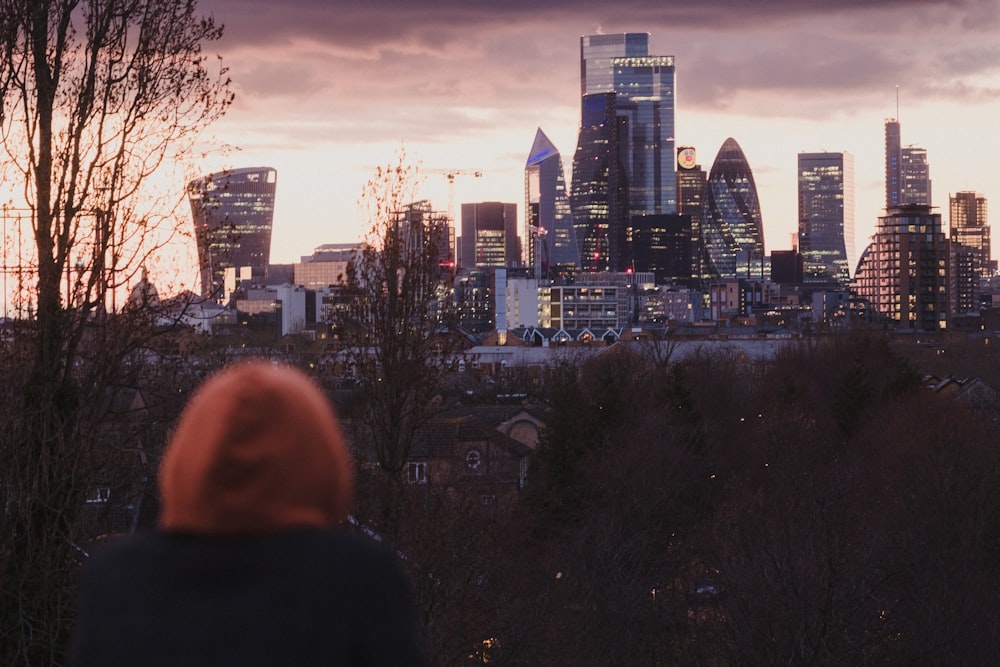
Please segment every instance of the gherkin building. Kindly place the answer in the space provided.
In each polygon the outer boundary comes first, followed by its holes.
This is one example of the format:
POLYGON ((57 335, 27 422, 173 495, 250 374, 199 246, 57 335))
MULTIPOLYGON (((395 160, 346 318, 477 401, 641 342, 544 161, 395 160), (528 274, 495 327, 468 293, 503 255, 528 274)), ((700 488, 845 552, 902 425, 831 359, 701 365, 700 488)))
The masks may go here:
POLYGON ((702 232, 707 272, 717 277, 730 277, 755 275, 760 269, 764 255, 764 241, 761 214, 757 192, 751 169, 739 144, 732 138, 727 138, 720 149, 708 177, 706 188, 706 214, 702 232))

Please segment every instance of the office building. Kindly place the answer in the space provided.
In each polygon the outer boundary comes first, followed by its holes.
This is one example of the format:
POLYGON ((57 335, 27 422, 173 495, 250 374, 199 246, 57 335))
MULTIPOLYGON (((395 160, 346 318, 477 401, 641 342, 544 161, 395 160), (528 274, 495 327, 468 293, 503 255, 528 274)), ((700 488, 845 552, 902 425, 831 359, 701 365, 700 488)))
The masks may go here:
POLYGON ((525 168, 525 231, 523 237, 527 252, 526 263, 535 270, 535 277, 544 279, 575 273, 580 268, 580 257, 561 156, 546 134, 538 128, 525 168))
POLYGON ((517 205, 513 203, 491 202, 461 204, 461 232, 458 245, 459 249, 458 262, 460 268, 469 270, 489 267, 500 268, 519 264, 521 256, 519 240, 517 234, 517 205))
POLYGON ((276 187, 276 170, 267 167, 237 169, 215 173, 193 181, 187 186, 193 220, 201 273, 202 295, 218 302, 227 301, 229 296, 225 291, 225 279, 226 269, 249 267, 252 280, 264 282, 269 260, 276 187))
POLYGON ((926 149, 915 146, 905 146, 900 151, 901 203, 905 205, 914 204, 932 206, 932 197, 930 171, 926 149))
POLYGON ((798 205, 799 217, 798 246, 803 260, 804 282, 833 283, 845 287, 850 281, 849 271, 854 253, 854 162, 852 154, 845 152, 803 152, 798 154, 798 205))
POLYGON ((885 120, 884 130, 885 142, 885 209, 887 210, 898 207, 902 203, 901 194, 901 152, 902 148, 900 122, 894 118, 885 120))
POLYGON ((577 147, 574 157, 571 190, 571 204, 578 245, 581 251, 581 269, 588 272, 625 270, 629 260, 627 229, 628 225, 627 188, 626 172, 621 160, 621 146, 627 139, 627 118, 618 116, 615 93, 585 95, 582 99, 582 120, 577 147))
POLYGON ((936 331, 947 327, 949 298, 948 263, 948 243, 943 232, 940 214, 931 212, 931 207, 924 205, 909 205, 892 209, 879 218, 873 241, 863 260, 863 285, 858 285, 861 297, 868 299, 875 312, 901 329, 936 331))
POLYGON ((909 204, 932 205, 931 192, 931 182, 926 149, 911 145, 903 147, 902 143, 900 122, 894 118, 885 120, 885 206, 886 210, 909 204))
POLYGON ((292 283, 306 289, 319 290, 341 285, 347 281, 348 267, 362 250, 362 246, 356 243, 350 244, 325 244, 317 247, 312 255, 301 257, 300 261, 292 264, 292 283))
POLYGON ((990 227, 987 221, 987 202, 984 196, 972 191, 961 191, 949 197, 949 208, 951 264, 951 305, 953 314, 968 314, 980 311, 980 281, 992 276, 994 263, 991 257, 991 240, 990 227))
POLYGON ((633 270, 639 272, 648 272, 654 274, 656 283, 691 286, 693 281, 692 268, 694 248, 692 244, 692 216, 677 214, 661 214, 657 215, 636 216, 632 218, 633 250, 633 270))
POLYGON ((708 263, 702 238, 702 227, 704 223, 707 174, 698 162, 695 148, 687 146, 677 148, 677 181, 678 213, 691 217, 691 276, 698 283, 692 283, 692 287, 707 286, 704 268, 708 263))
POLYGON ((745 155, 736 140, 728 137, 721 147, 711 168, 706 186, 705 213, 702 235, 708 265, 703 272, 717 277, 758 276, 763 273, 764 255, 764 237, 759 201, 753 176, 745 155))
POLYGON ((628 188, 628 208, 630 215, 676 213, 675 140, 675 94, 676 82, 674 56, 651 56, 648 51, 649 34, 643 33, 620 33, 616 34, 583 36, 580 43, 581 77, 581 96, 614 93, 616 97, 616 114, 627 119, 626 134, 619 148, 621 160, 625 170, 628 188))

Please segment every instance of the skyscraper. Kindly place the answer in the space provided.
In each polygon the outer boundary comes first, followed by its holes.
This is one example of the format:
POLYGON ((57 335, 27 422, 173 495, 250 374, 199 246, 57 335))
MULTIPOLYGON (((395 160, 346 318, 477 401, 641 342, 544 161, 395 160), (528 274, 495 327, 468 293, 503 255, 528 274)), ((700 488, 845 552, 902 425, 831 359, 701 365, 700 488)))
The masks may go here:
POLYGON ((727 138, 720 149, 709 173, 706 189, 706 213, 702 232, 702 236, 709 265, 705 271, 722 278, 756 274, 762 270, 764 251, 763 229, 758 197, 752 173, 743 151, 734 138, 727 138))
POLYGON ((930 331, 944 329, 947 325, 949 295, 948 288, 948 245, 942 229, 940 214, 931 212, 931 207, 924 205, 904 205, 892 209, 880 218, 865 263, 865 280, 869 286, 861 295, 868 298, 876 311, 899 328, 930 331))
POLYGON ((580 137, 574 162, 574 184, 578 171, 583 173, 588 188, 574 189, 574 209, 585 210, 586 221, 578 222, 578 229, 591 235, 583 265, 586 271, 590 264, 607 266, 613 269, 628 263, 622 252, 618 258, 605 261, 614 239, 628 236, 628 231, 621 232, 614 228, 622 222, 627 228, 630 222, 616 217, 617 207, 623 203, 617 189, 625 185, 627 194, 626 211, 629 216, 677 212, 675 164, 674 112, 675 70, 673 56, 655 56, 648 54, 648 33, 620 33, 616 34, 583 36, 580 43, 582 108, 580 137), (617 162, 603 158, 608 167, 622 169, 625 176, 611 174, 602 177, 595 166, 609 150, 608 141, 617 142, 617 162), (601 241, 599 230, 607 230, 609 251, 597 250, 595 264, 593 244, 601 241), (592 202, 598 199, 609 202, 606 221, 600 219, 601 212, 592 202), (612 110, 619 120, 614 126, 606 118, 612 110), (589 184, 603 183, 603 188, 588 193, 589 184))
POLYGON ((979 311, 980 279, 990 277, 992 270, 990 226, 987 221, 987 202, 983 195, 970 191, 963 191, 949 197, 951 257, 951 299, 952 311, 957 314, 967 314, 979 311))
POLYGON ((902 203, 901 196, 902 181, 901 176, 901 139, 900 124, 898 119, 886 119, 884 128, 885 132, 885 206, 886 210, 897 207, 902 203))
POLYGON ((807 282, 835 282, 845 287, 849 281, 849 268, 853 264, 854 248, 854 156, 847 152, 828 152, 798 154, 798 173, 799 247, 803 260, 803 279, 807 282))
POLYGON ((580 44, 581 54, 580 58, 581 70, 581 96, 604 93, 615 92, 614 71, 613 59, 623 57, 638 57, 648 55, 649 33, 619 33, 582 36, 580 44))
POLYGON ((546 278, 578 271, 580 266, 580 257, 560 153, 539 127, 536 134, 525 168, 525 231, 523 237, 527 250, 527 264, 535 269, 535 278, 546 278))
POLYGON ((709 278, 704 273, 704 268, 708 263, 702 236, 702 229, 705 217, 705 206, 707 175, 704 170, 697 162, 697 154, 693 147, 686 146, 677 148, 677 183, 678 213, 691 217, 691 275, 698 283, 692 283, 693 288, 709 278))
POLYGON ((616 94, 612 93, 585 95, 582 99, 582 120, 578 143, 573 163, 573 176, 571 186, 571 204, 578 245, 581 250, 581 268, 585 271, 624 271, 627 261, 627 180, 621 160, 620 143, 627 138, 627 118, 617 116, 616 94))
POLYGON ((459 246, 459 266, 463 269, 485 268, 489 267, 500 268, 518 264, 520 260, 520 246, 517 234, 517 206, 513 203, 489 202, 461 204, 461 234, 459 246))
POLYGON ((885 206, 887 210, 909 204, 931 205, 931 182, 926 149, 911 145, 903 147, 902 143, 900 122, 896 119, 886 119, 885 124, 885 206))
POLYGON ((194 223, 201 275, 202 295, 220 302, 227 297, 224 293, 226 268, 250 267, 253 278, 262 280, 265 276, 269 260, 276 186, 276 170, 268 167, 256 167, 230 170, 216 173, 194 180, 188 186, 188 194, 194 223))
POLYGON ((909 204, 932 205, 930 172, 926 149, 915 146, 906 146, 901 149, 900 173, 901 183, 901 204, 909 204))

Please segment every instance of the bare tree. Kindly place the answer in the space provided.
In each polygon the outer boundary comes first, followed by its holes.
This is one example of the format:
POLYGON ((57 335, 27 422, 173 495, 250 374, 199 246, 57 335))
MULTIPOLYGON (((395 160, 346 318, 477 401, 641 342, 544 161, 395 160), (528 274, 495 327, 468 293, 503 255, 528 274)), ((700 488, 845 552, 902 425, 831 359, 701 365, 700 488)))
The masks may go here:
POLYGON ((379 167, 364 189, 361 202, 367 209, 369 224, 365 243, 348 270, 345 288, 354 302, 351 321, 344 326, 345 354, 360 384, 353 420, 360 447, 370 451, 387 484, 380 520, 389 538, 395 533, 400 501, 399 490, 416 433, 438 409, 433 400, 450 368, 449 344, 439 308, 447 272, 441 265, 442 250, 449 239, 413 206, 419 180, 418 167, 407 162, 405 151, 400 151, 395 164, 379 167))
POLYGON ((28 212, 34 245, 35 303, 29 362, 20 395, 22 411, 17 430, 4 436, 1 466, 7 501, 4 513, 0 575, 4 583, 0 619, 4 632, 0 661, 6 664, 58 662, 70 614, 75 543, 74 517, 84 495, 81 467, 87 460, 86 431, 80 424, 81 410, 101 389, 81 380, 90 350, 101 350, 99 331, 115 307, 115 293, 137 276, 145 260, 169 243, 178 230, 172 217, 182 197, 157 193, 152 178, 162 167, 180 164, 205 126, 223 114, 232 100, 224 67, 213 71, 201 48, 222 35, 213 18, 198 16, 193 0, 0 0, 0 36, 5 57, 0 70, 4 180, 18 189, 28 212))

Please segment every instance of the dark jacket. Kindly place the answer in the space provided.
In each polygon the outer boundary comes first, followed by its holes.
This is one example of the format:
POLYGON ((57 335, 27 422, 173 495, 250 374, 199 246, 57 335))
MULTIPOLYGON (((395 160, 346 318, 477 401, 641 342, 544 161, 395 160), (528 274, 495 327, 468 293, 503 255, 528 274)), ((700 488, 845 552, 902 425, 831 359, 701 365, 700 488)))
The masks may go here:
POLYGON ((401 666, 421 664, 416 619, 412 616, 408 589, 392 554, 362 537, 341 530, 299 529, 285 534, 243 538, 218 538, 158 533, 139 535, 111 543, 96 551, 84 571, 78 625, 71 651, 71 665, 78 667, 126 665, 145 666, 357 665, 401 666))

